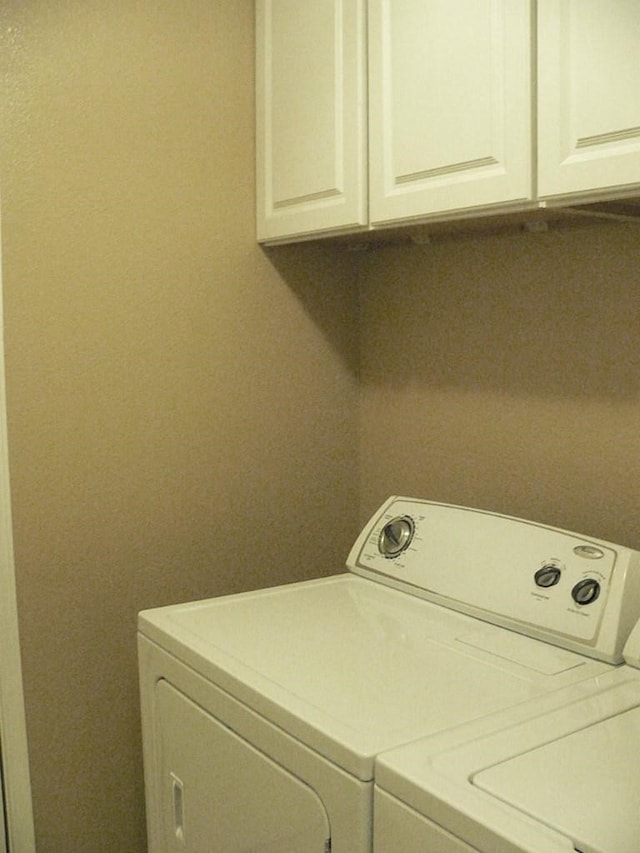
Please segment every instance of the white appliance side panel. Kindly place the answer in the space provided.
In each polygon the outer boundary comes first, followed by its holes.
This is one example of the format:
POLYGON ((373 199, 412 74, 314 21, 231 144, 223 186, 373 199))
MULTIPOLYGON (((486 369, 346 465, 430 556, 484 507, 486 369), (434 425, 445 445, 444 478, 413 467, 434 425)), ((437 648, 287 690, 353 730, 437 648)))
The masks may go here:
POLYGON ((425 851, 437 851, 437 853, 472 853, 476 850, 433 822, 414 811, 399 800, 376 788, 374 799, 374 853, 425 853, 425 851))
POLYGON ((329 820, 322 801, 311 788, 207 713, 166 681, 162 680, 156 685, 160 731, 160 748, 161 794, 166 853, 228 853, 232 851, 250 851, 259 853, 324 853, 330 834, 329 820))
POLYGON ((476 774, 473 781, 476 786, 570 837, 578 848, 599 853, 637 853, 640 836, 640 812, 638 808, 638 793, 640 789, 640 707, 637 707, 517 756, 476 774))

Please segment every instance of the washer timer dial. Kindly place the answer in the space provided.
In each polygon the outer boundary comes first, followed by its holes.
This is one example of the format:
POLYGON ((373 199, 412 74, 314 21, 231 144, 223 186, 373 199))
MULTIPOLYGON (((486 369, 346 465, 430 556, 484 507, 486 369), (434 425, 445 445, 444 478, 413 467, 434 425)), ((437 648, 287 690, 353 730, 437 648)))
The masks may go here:
POLYGON ((383 556, 391 559, 396 557, 402 553, 410 544, 413 538, 415 530, 415 525, 413 519, 409 516, 398 516, 385 524, 380 534, 378 542, 378 549, 383 556))

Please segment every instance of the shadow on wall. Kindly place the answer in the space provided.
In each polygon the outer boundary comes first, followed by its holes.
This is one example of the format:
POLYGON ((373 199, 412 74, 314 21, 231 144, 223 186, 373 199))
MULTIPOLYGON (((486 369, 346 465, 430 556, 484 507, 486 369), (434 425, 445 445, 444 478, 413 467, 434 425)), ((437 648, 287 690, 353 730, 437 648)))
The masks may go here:
POLYGON ((358 262, 356 255, 342 248, 314 243, 302 243, 288 246, 262 247, 263 254, 285 282, 314 324, 321 332, 350 374, 356 377, 359 373, 358 322, 357 310, 358 262))
POLYGON ((363 330, 373 345, 363 345, 363 377, 366 382, 383 385, 392 381, 398 387, 483 389, 511 395, 628 400, 640 397, 640 288, 637 283, 640 266, 640 226, 631 224, 498 238, 453 241, 417 248, 381 248, 366 255, 361 296, 363 330))

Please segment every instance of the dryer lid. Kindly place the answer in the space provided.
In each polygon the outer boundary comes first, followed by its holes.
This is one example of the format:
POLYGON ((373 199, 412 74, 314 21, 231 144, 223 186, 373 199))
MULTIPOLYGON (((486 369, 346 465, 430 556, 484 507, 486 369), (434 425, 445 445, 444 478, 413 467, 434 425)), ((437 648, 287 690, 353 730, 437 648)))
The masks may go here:
POLYGON ((139 618, 140 632, 201 676, 362 779, 372 779, 374 756, 387 749, 504 709, 611 669, 608 665, 535 641, 347 573, 318 580, 143 612, 139 618))

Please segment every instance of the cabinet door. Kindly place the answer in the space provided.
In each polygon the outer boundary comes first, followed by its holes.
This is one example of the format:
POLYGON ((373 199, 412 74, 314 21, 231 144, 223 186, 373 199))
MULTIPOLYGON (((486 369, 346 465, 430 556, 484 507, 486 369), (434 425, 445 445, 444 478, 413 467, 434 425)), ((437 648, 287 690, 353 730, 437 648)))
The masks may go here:
POLYGON ((531 7, 529 0, 370 0, 369 39, 370 157, 370 217, 373 224, 528 199, 531 195, 531 7))
POLYGON ((538 191, 540 196, 564 195, 616 188, 620 191, 640 183, 640 2, 636 0, 538 0, 538 84, 539 164, 538 191))
POLYGON ((296 0, 256 0, 257 45, 257 228, 259 241, 366 224, 366 33, 364 0, 315 0, 311 2, 296 0))

